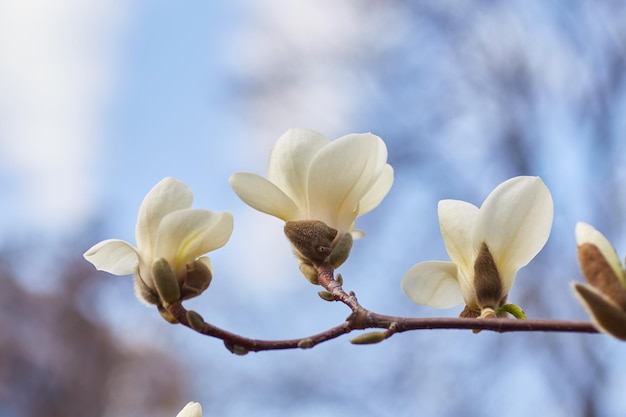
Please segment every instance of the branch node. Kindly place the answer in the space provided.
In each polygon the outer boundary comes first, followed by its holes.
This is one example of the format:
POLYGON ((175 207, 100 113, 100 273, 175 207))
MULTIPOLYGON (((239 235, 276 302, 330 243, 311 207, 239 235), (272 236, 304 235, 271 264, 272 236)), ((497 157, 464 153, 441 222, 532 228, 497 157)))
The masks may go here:
POLYGON ((311 338, 307 338, 299 341, 297 345, 299 347, 297 348, 305 349, 309 349, 313 347, 314 345, 314 344, 311 338))

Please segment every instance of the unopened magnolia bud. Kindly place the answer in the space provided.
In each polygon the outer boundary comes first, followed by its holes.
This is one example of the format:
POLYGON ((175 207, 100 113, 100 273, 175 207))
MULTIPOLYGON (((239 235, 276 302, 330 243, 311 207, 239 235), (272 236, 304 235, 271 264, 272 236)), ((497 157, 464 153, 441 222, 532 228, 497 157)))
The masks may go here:
POLYGON ((309 338, 305 338, 307 339, 303 339, 298 342, 298 347, 302 349, 308 349, 313 347, 314 346, 313 341, 309 338))
POLYGON ((167 321, 172 324, 177 324, 179 323, 177 319, 164 307, 161 305, 157 305, 157 307, 158 311, 163 318, 167 321))
POLYGON ((187 274, 181 290, 182 299, 185 300, 196 296, 200 294, 208 288, 212 280, 212 273, 209 267, 204 262, 197 260, 187 266, 187 274))
POLYGON ((621 340, 626 340, 626 313, 598 290, 593 287, 577 283, 573 284, 574 293, 590 315, 595 326, 601 331, 609 334, 621 340))
POLYGON ((190 311, 187 311, 186 316, 188 322, 192 329, 200 333, 204 331, 205 326, 205 322, 201 315, 196 312, 192 310, 188 310, 190 311))
POLYGON ((320 298, 326 301, 330 301, 329 302, 335 301, 333 296, 330 292, 326 291, 319 291, 318 294, 320 298))
POLYGON ((309 263, 306 261, 302 260, 299 264, 299 268, 302 273, 308 281, 312 283, 313 285, 317 285, 319 284, 318 277, 318 273, 316 269, 309 263))
POLYGON ((332 248, 332 243, 337 234, 337 230, 329 227, 323 222, 315 220, 304 220, 302 221, 289 221, 285 223, 284 230, 285 234, 292 244, 298 255, 314 264, 321 264, 331 254, 332 248))
POLYGON ((173 271, 170 266, 168 261, 163 258, 157 258, 152 265, 152 271, 155 285, 158 293, 162 301, 166 304, 170 304, 180 299, 180 286, 173 271))
POLYGON ((375 331, 377 332, 373 332, 362 334, 352 339, 350 339, 350 343, 355 344, 375 344, 385 340, 387 336, 385 332, 375 331))
POLYGON ((328 262, 335 268, 337 268, 343 264, 347 259, 349 257, 353 242, 353 236, 349 233, 345 233, 334 243, 332 251, 328 258, 328 262))
POLYGON ((249 350, 244 347, 240 345, 235 344, 231 342, 225 341, 224 344, 227 349, 232 353, 239 356, 243 356, 249 353, 249 350))
POLYGON ((483 242, 474 264, 474 286, 476 294, 476 299, 480 308, 496 308, 500 306, 500 302, 506 294, 502 294, 502 282, 494 259, 488 248, 487 244, 483 242))
POLYGON ((589 284, 596 288, 623 310, 626 310, 626 288, 599 248, 595 245, 590 243, 585 243, 578 246, 577 252, 582 272, 589 284))

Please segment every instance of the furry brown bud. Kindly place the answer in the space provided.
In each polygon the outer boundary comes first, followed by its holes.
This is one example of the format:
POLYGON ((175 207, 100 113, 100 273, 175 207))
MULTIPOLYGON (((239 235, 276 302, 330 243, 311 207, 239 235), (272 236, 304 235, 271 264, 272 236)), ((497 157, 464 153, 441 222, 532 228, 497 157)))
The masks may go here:
POLYGON ((622 310, 626 311, 626 289, 605 257, 596 245, 589 243, 584 243, 578 246, 577 252, 582 272, 589 284, 597 289, 614 303, 622 310))
POLYGON ((181 290, 182 299, 185 300, 199 295, 208 288, 212 280, 212 273, 210 268, 203 262, 198 259, 191 264, 187 265, 187 274, 181 290))
POLYGON ((494 259, 489 250, 487 244, 483 242, 474 264, 474 285, 476 293, 477 304, 483 309, 487 307, 494 309, 500 306, 501 301, 506 294, 502 294, 502 282, 494 259))
POLYGON ((332 249, 332 243, 337 234, 337 230, 329 227, 324 222, 313 220, 306 220, 302 221, 289 221, 285 223, 284 230, 285 234, 292 244, 298 256, 315 264, 322 264, 331 253, 332 249))

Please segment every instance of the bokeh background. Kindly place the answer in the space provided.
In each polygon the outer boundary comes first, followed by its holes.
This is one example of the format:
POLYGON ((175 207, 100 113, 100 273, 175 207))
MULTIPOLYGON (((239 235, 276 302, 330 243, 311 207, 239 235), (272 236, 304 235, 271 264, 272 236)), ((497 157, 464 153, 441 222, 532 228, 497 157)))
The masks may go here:
POLYGON ((236 0, 231 2, 127 0, 0 0, 0 417, 172 416, 190 400, 201 401, 206 416, 567 416, 622 416, 626 411, 626 346, 606 336, 554 334, 492 334, 447 330, 404 333, 375 346, 352 346, 346 336, 309 350, 232 355, 217 341, 169 324, 134 298, 131 279, 96 272, 80 255, 95 242, 112 237, 133 241, 137 209, 148 190, 166 175, 186 181, 196 194, 195 207, 233 211, 236 226, 229 245, 211 254, 216 276, 208 292, 187 304, 213 323, 252 338, 290 338, 319 332, 340 323, 348 314, 346 306, 324 302, 300 275, 279 221, 245 206, 227 186, 231 172, 242 170, 264 174, 271 144, 289 127, 308 127, 334 138, 353 132, 374 132, 386 141, 397 181, 383 204, 356 223, 368 235, 356 243, 350 260, 341 268, 348 290, 354 290, 365 307, 380 313, 409 316, 457 316, 461 309, 438 310, 414 305, 400 292, 399 283, 405 271, 419 261, 448 258, 437 225, 436 204, 442 198, 462 199, 478 205, 497 184, 515 175, 540 175, 556 200, 553 233, 544 250, 518 277, 510 298, 534 318, 586 319, 569 288, 569 282, 582 279, 576 263, 574 229, 577 220, 593 224, 613 242, 621 256, 626 252, 626 3, 620 1, 428 1, 236 0))

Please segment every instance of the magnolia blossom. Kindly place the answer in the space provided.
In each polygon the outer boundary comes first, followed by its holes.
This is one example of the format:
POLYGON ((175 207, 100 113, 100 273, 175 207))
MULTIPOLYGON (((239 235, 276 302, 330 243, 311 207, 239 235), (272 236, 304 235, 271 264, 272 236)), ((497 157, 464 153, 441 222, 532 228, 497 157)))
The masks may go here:
POLYGON ((614 248, 604 235, 591 226, 585 223, 577 223, 575 232, 578 248, 578 258, 583 273, 589 285, 577 283, 573 284, 574 293, 590 315, 595 326, 601 331, 612 335, 621 340, 626 340, 626 272, 614 248))
POLYGON ((239 197, 251 207, 286 221, 319 220, 338 231, 338 236, 352 232, 355 238, 361 235, 353 229, 355 219, 375 208, 389 191, 393 182, 393 168, 387 163, 387 150, 383 141, 378 137, 369 133, 363 134, 349 134, 331 142, 321 134, 311 130, 301 129, 290 129, 278 139, 270 154, 267 179, 253 173, 239 172, 230 177, 230 184, 239 197))
POLYGON ((181 286, 190 281, 191 271, 205 270, 206 279, 210 280, 211 266, 209 258, 201 255, 221 247, 228 241, 233 229, 232 213, 226 212, 218 213, 206 210, 190 208, 193 200, 192 191, 182 182, 168 177, 161 181, 151 189, 144 199, 139 210, 135 234, 137 243, 136 247, 125 241, 117 239, 104 240, 90 248, 83 256, 97 268, 115 275, 124 275, 135 274, 135 283, 139 298, 151 304, 160 304, 153 274, 153 266, 157 260, 165 260, 181 286))
POLYGON ((202 417, 202 408, 200 404, 196 402, 189 402, 177 415, 176 417, 202 417))
POLYGON ((438 209, 440 228, 451 262, 428 261, 413 266, 405 275, 401 284, 403 292, 414 302, 440 308, 446 308, 458 305, 464 302, 470 311, 467 315, 477 317, 479 313, 494 312, 504 304, 518 270, 532 260, 547 241, 551 228, 553 216, 553 202, 549 191, 541 179, 537 177, 519 176, 503 182, 492 191, 480 208, 466 202, 455 200, 444 200, 439 202, 438 209))

